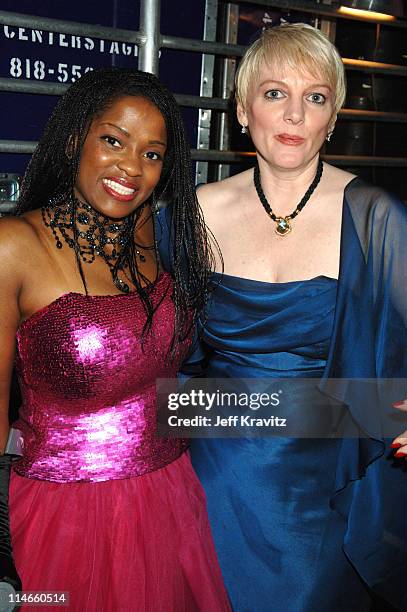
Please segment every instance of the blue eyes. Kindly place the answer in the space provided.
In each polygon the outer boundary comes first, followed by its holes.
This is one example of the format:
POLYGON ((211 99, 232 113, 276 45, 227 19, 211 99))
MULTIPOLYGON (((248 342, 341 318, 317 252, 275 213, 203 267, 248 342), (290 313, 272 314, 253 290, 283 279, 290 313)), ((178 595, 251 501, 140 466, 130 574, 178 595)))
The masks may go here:
POLYGON ((324 104, 326 100, 326 98, 324 95, 317 93, 313 93, 309 95, 307 99, 308 99, 312 102, 318 104, 324 104))
POLYGON ((287 96, 280 91, 278 90, 270 90, 265 93, 265 97, 271 99, 275 100, 280 99, 287 96))
MULTIPOLYGON (((268 90, 265 94, 265 98, 271 100, 279 100, 287 97, 287 94, 281 91, 276 89, 271 89, 273 90, 268 90)), ((323 105, 326 101, 326 97, 322 94, 314 92, 307 95, 306 99, 314 104, 323 105)))

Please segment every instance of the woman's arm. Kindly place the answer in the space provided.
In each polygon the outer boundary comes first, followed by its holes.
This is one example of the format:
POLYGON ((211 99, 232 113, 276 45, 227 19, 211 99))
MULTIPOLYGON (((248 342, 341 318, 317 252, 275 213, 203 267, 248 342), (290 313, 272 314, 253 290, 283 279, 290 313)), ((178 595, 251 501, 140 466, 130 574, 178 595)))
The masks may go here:
MULTIPOLYGON (((27 257, 22 248, 23 244, 27 254, 30 254, 29 243, 24 241, 24 223, 16 219, 0 219, 0 357, 0 527, 0 588, 3 593, 12 593, 23 588, 13 560, 9 520, 9 510, 8 506, 10 473, 12 457, 4 454, 9 431, 9 421, 8 417, 10 386, 15 355, 16 339, 16 334, 21 318, 19 304, 19 298, 22 288, 23 271, 27 257)), ((1 601, 0 610, 5 609, 1 601)))
MULTIPOLYGON (((19 297, 22 287, 23 270, 24 266, 21 255, 22 248, 21 243, 23 238, 21 230, 23 223, 16 219, 0 219, 0 226, 0 351, 0 454, 4 452, 9 430, 9 424, 8 415, 10 386, 15 354, 16 334, 20 320, 19 297)), ((30 245, 26 245, 27 250, 30 245)))

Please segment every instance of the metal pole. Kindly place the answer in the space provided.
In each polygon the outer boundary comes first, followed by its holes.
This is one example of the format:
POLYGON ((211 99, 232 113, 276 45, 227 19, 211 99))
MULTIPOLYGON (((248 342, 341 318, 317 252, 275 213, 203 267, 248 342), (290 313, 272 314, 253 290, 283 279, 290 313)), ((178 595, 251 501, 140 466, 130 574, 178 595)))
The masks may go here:
MULTIPOLYGON (((321 155, 322 159, 337 166, 348 167, 352 166, 385 167, 407 167, 407 157, 360 156, 344 155, 321 155)), ((192 149, 191 154, 192 160, 197 161, 208 161, 222 163, 239 163, 255 157, 256 152, 231 151, 192 149)), ((29 154, 33 153, 36 147, 37 143, 32 141, 0 140, 0 153, 14 153, 29 154)))
POLYGON ((37 142, 32 141, 8 140, 0 140, 0 153, 13 153, 32 154, 37 146, 37 142))
MULTIPOLYGON (((36 82, 7 78, 0 78, 0 91, 21 93, 25 93, 47 95, 61 95, 67 90, 68 86, 60 83, 42 82, 36 82)), ((407 123, 407 113, 377 111, 350 109, 341 109, 337 115, 341 120, 352 121, 371 121, 386 123, 407 123)), ((226 112, 230 111, 232 107, 228 99, 213 97, 202 97, 194 95, 184 94, 174 94, 179 105, 188 107, 223 111, 226 112)))
POLYGON ((13 201, 0 201, 0 216, 7 214, 13 214, 16 210, 17 202, 13 201))
POLYGON ((68 88, 68 86, 61 83, 57 83, 41 81, 34 82, 29 80, 23 79, 22 80, 9 78, 0 78, 0 91, 48 95, 62 95, 68 88))
MULTIPOLYGON (((396 168, 407 167, 407 157, 362 156, 342 155, 321 155, 322 159, 333 165, 341 167, 379 167, 396 168)), ((238 152, 214 150, 205 150, 191 149, 191 157, 193 161, 202 160, 210 161, 220 163, 238 163, 253 159, 253 164, 256 152, 238 152)))
POLYGON ((229 44, 217 42, 212 42, 205 40, 192 39, 181 37, 167 35, 163 34, 161 37, 161 47, 164 48, 189 51, 208 54, 223 55, 226 57, 230 57, 243 56, 247 48, 246 46, 233 44, 229 44))
MULTIPOLYGON (((215 56, 202 53, 201 72, 200 97, 213 97, 213 81, 215 62, 215 56)), ((211 110, 200 107, 198 119, 197 147, 204 150, 210 148, 210 141, 212 114, 211 110)), ((216 36, 218 5, 218 0, 206 0, 205 5, 205 17, 203 37, 204 41, 216 41, 216 36)), ((208 182, 208 163, 205 161, 199 161, 196 165, 196 177, 195 179, 197 184, 208 182)))
POLYGON ((139 69, 143 71, 158 75, 159 71, 159 53, 161 40, 160 31, 160 0, 141 0, 140 13, 140 32, 142 36, 142 42, 139 48, 139 69))
MULTIPOLYGON (((332 7, 324 3, 316 2, 309 0, 236 0, 234 1, 258 5, 266 7, 280 8, 290 11, 297 11, 311 13, 332 18, 340 18, 357 21, 361 21, 373 23, 379 23, 383 21, 379 18, 375 19, 370 17, 368 22, 365 16, 360 16, 356 14, 350 15, 341 12, 338 5, 342 2, 336 2, 332 7)), ((384 22, 386 26, 403 28, 407 28, 407 20, 404 18, 400 18, 384 22)))
MULTIPOLYGON (((237 40, 239 16, 239 9, 238 5, 228 2, 224 8, 224 17, 225 21, 224 34, 225 42, 236 44, 237 40)), ((220 75, 222 86, 221 94, 223 99, 229 99, 234 87, 234 80, 236 69, 236 58, 227 58, 222 61, 220 75)), ((219 118, 217 126, 217 145, 220 150, 229 150, 231 142, 230 125, 227 113, 222 113, 219 118)), ((227 178, 230 173, 230 165, 226 164, 219 164, 216 170, 216 179, 221 180, 227 178)))
POLYGON ((81 36, 88 36, 115 41, 139 44, 140 40, 140 32, 115 28, 70 21, 49 18, 4 11, 0 11, 0 24, 7 26, 11 26, 42 30, 81 36))

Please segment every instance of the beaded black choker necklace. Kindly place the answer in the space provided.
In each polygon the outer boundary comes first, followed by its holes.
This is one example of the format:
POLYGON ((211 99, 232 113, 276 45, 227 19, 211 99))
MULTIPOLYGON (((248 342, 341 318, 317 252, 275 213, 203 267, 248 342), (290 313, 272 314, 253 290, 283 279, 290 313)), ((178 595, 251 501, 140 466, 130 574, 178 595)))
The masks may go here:
MULTIPOLYGON (((92 263, 98 255, 103 259, 109 268, 115 286, 124 293, 129 293, 129 285, 118 277, 118 268, 117 263, 122 251, 128 244, 134 233, 136 224, 145 205, 141 205, 135 212, 125 218, 116 220, 105 216, 92 208, 89 204, 81 202, 75 198, 71 197, 66 204, 52 201, 41 209, 44 224, 50 228, 55 239, 57 248, 61 249, 63 245, 62 240, 71 248, 75 250, 77 257, 85 263, 92 263)), ((137 248, 135 253, 142 263, 146 260, 137 248)))
POLYGON ((292 229, 290 222, 293 219, 300 213, 310 198, 320 181, 323 170, 323 164, 320 158, 319 160, 317 170, 315 177, 307 191, 295 209, 291 214, 284 217, 279 217, 275 215, 270 206, 264 193, 261 184, 259 165, 257 163, 254 169, 254 184, 259 198, 265 210, 272 220, 276 223, 275 232, 281 236, 286 236, 292 229))

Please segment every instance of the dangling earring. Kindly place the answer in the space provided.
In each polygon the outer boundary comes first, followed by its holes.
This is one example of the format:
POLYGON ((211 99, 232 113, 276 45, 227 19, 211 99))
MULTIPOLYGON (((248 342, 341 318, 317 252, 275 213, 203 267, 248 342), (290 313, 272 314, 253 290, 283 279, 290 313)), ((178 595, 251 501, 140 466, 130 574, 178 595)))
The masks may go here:
POLYGON ((326 141, 329 142, 330 142, 331 138, 333 134, 334 130, 333 129, 329 131, 326 137, 326 141))
POLYGON ((247 126, 243 125, 242 125, 241 129, 241 133, 243 134, 247 134, 248 133, 247 126))
POLYGON ((75 149, 75 140, 72 135, 71 135, 68 140, 65 150, 65 155, 68 165, 71 165, 72 163, 73 158, 75 149))
POLYGON ((159 213, 159 204, 156 195, 155 191, 153 191, 152 196, 151 206, 151 210, 153 214, 154 215, 159 213))

